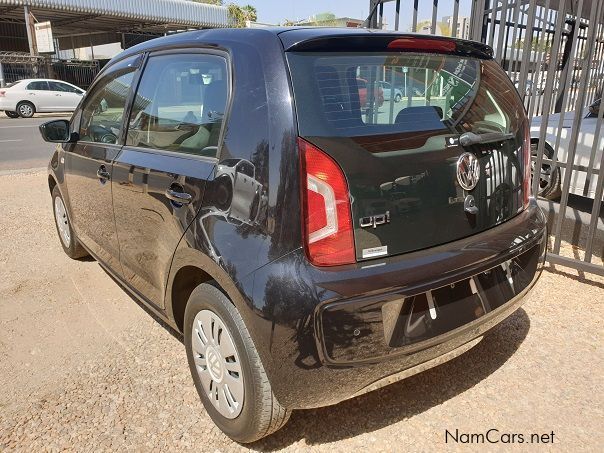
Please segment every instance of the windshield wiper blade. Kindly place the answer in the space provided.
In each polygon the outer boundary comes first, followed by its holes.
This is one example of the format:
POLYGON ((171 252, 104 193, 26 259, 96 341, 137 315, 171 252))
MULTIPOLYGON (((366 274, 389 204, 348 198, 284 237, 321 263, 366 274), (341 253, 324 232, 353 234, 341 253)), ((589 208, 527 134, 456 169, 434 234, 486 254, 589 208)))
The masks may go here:
POLYGON ((467 146, 475 144, 482 144, 503 141, 508 140, 514 138, 514 134, 512 133, 493 132, 478 134, 471 132, 466 132, 461 134, 459 138, 459 144, 462 146, 467 146))

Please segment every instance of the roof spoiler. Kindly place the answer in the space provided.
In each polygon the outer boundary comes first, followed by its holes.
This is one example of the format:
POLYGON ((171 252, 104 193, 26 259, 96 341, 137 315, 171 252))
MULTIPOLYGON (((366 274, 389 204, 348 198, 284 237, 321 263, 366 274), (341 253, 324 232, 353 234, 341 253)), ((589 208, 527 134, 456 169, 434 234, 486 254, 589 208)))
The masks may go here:
POLYGON ((309 37, 310 39, 294 40, 285 44, 285 51, 310 52, 357 52, 361 51, 372 52, 386 52, 397 51, 450 54, 487 59, 493 59, 493 49, 489 46, 479 42, 428 35, 374 32, 363 31, 357 34, 353 33, 338 35, 325 35, 309 37))

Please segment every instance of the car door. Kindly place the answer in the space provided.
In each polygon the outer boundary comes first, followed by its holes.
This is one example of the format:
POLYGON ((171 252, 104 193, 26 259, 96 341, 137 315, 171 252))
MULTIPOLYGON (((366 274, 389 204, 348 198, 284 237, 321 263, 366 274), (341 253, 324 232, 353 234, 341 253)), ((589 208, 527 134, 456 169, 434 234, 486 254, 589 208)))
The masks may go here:
POLYGON ((148 57, 131 109, 125 146, 114 163, 112 184, 114 209, 120 248, 120 259, 126 282, 143 297, 157 306, 163 306, 164 290, 173 254, 184 232, 199 210, 207 180, 215 167, 223 116, 226 109, 229 83, 227 60, 222 54, 204 53, 168 53, 162 52, 148 57))
POLYGON ((79 140, 75 143, 66 145, 65 162, 65 176, 73 226, 79 239, 98 259, 117 273, 121 274, 119 259, 119 247, 114 221, 111 191, 112 163, 121 148, 121 138, 125 108, 136 73, 141 58, 133 57, 119 62, 112 66, 96 81, 81 108, 74 116, 72 128, 79 133, 79 140))
POLYGON ((50 92, 54 95, 57 103, 57 109, 61 111, 74 111, 82 98, 83 91, 65 83, 54 81, 49 81, 50 92))
POLYGON ((57 107, 57 101, 50 91, 48 82, 44 80, 31 81, 26 87, 25 93, 27 99, 34 104, 37 112, 45 112, 56 111, 57 107))

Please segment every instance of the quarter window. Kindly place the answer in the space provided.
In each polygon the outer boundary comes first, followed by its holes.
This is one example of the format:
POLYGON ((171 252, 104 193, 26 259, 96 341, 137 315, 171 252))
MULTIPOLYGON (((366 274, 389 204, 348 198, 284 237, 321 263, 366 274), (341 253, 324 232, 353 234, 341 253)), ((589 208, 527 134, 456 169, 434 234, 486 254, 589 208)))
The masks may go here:
POLYGON ((80 125, 80 140, 84 141, 116 144, 122 128, 124 111, 135 72, 137 68, 134 63, 136 59, 134 57, 118 64, 111 73, 102 78, 94 87, 92 92, 86 100, 82 110, 82 117, 80 125))
POLYGON ((227 103, 228 89, 227 63, 224 58, 215 55, 182 54, 150 57, 148 61, 137 92, 130 117, 126 145, 192 154, 209 157, 216 157, 220 134, 227 103))

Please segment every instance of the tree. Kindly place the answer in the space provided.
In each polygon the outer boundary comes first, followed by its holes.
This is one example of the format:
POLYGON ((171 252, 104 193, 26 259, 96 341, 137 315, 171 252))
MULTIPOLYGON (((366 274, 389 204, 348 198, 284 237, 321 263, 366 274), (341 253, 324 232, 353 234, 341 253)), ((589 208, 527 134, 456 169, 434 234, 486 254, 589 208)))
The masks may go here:
POLYGON ((256 8, 250 5, 246 5, 242 7, 238 5, 232 3, 228 5, 228 13, 232 20, 234 27, 239 28, 246 28, 246 21, 252 21, 252 22, 257 20, 257 13, 256 8))
POLYGON ((223 0, 191 0, 200 3, 212 4, 213 5, 222 6, 223 4, 223 0))

